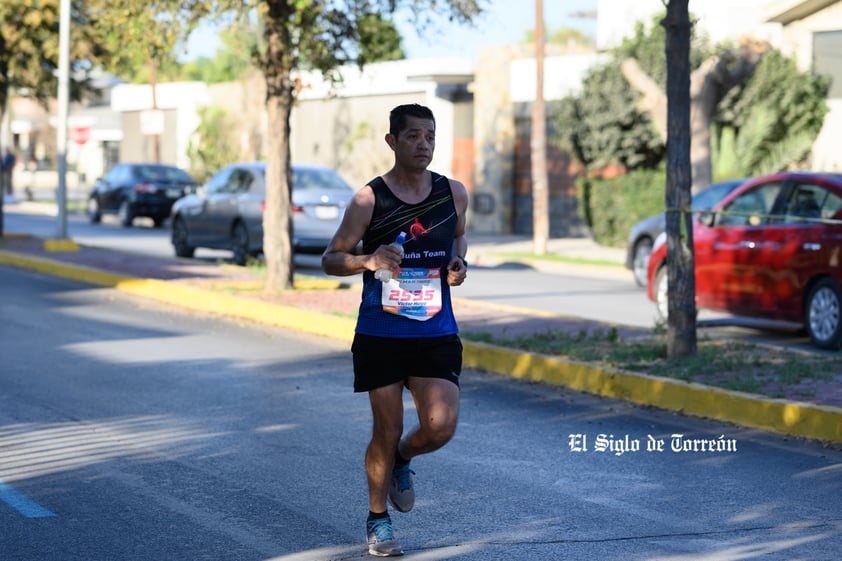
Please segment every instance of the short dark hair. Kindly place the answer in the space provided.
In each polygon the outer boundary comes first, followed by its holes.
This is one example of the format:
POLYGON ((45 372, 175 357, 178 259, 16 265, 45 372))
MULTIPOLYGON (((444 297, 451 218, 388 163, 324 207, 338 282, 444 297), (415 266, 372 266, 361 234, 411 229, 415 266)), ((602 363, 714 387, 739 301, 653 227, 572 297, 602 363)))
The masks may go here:
POLYGON ((435 125, 435 119, 433 113, 428 107, 417 104, 406 104, 395 107, 390 113, 389 119, 390 125, 389 133, 397 137, 399 132, 406 128, 407 122, 407 117, 413 117, 432 120, 435 125))

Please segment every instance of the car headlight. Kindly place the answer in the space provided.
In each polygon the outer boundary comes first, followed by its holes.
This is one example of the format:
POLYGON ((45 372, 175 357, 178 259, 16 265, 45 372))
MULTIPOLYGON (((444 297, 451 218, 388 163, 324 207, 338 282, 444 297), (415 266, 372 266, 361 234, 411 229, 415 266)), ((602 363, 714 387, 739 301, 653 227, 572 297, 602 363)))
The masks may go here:
POLYGON ((653 244, 652 252, 654 252, 667 242, 667 237, 666 232, 661 232, 656 238, 653 244))

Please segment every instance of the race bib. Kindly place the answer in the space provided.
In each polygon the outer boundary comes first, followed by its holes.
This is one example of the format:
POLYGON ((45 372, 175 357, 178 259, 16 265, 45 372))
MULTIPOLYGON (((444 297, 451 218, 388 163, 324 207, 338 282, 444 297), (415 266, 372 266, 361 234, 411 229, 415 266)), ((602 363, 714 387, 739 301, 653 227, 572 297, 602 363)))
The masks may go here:
POLYGON ((409 268, 400 268, 389 282, 382 283, 382 306, 384 311, 418 321, 427 321, 441 310, 442 300, 441 269, 409 268))

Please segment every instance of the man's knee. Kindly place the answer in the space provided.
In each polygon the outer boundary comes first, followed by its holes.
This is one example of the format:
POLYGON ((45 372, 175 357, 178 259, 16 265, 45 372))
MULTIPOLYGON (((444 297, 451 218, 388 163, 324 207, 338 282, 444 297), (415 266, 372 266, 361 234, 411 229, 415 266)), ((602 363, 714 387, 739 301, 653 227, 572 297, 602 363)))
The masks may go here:
POLYGON ((439 447, 444 445, 451 440, 455 433, 457 422, 457 418, 454 413, 453 415, 441 415, 430 418, 421 423, 423 431, 425 432, 430 443, 439 447))

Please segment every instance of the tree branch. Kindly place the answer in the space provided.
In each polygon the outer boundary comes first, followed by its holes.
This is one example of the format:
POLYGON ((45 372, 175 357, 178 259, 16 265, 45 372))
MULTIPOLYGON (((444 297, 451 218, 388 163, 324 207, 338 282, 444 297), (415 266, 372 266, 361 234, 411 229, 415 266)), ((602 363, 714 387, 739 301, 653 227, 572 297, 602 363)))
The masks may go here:
POLYGON ((667 133, 667 96, 658 84, 646 74, 635 59, 626 59, 621 65, 621 70, 631 86, 643 94, 643 98, 639 101, 637 106, 640 111, 649 113, 654 121, 657 130, 662 140, 666 143, 667 133))

